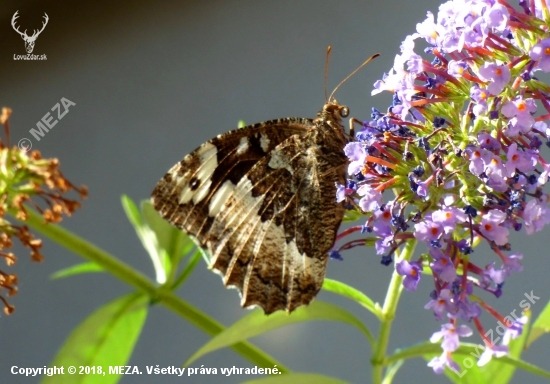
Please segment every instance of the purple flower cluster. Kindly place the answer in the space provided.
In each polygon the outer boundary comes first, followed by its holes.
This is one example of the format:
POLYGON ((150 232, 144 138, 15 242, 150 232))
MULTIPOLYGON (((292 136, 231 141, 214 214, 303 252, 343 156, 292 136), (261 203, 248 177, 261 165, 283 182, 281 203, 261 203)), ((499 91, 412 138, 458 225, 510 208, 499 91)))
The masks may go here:
MULTIPOLYGON (((550 86, 534 77, 536 71, 550 72, 550 33, 547 29, 550 15, 545 1, 521 2, 520 12, 503 0, 452 0, 440 6, 437 18, 429 11, 425 21, 417 25, 417 33, 406 37, 390 71, 375 83, 373 94, 388 90, 395 96, 386 114, 374 109, 370 118, 344 150, 350 161, 348 185, 339 185, 337 199, 368 217, 360 230, 375 236, 375 249, 384 265, 390 265, 396 250, 411 239, 426 243, 429 251, 415 260, 397 259, 396 270, 403 278, 405 290, 415 291, 424 271, 433 275, 434 290, 425 308, 433 310, 436 319, 448 321, 432 337, 432 343, 442 339, 443 354, 429 363, 436 373, 441 373, 445 365, 458 370, 458 365, 452 361, 452 354, 459 346, 459 338, 472 335, 472 329, 456 321, 473 322, 487 348, 477 364, 484 365, 493 356, 507 354, 507 345, 493 345, 486 335, 479 318, 484 310, 509 327, 510 334, 505 341, 518 335, 525 320, 502 316, 476 295, 474 290, 483 290, 500 297, 505 279, 514 271, 521 271, 521 253, 510 253, 509 233, 513 231, 537 232, 550 222, 549 196, 541 190, 548 180, 550 165, 539 152, 542 144, 550 145, 550 86), (500 260, 500 264, 478 265, 472 254, 479 242, 486 242, 500 260), (423 39, 430 45, 424 52, 433 56, 431 62, 414 52, 416 39, 423 39)), ((358 242, 349 242, 338 249, 345 249, 358 242)))

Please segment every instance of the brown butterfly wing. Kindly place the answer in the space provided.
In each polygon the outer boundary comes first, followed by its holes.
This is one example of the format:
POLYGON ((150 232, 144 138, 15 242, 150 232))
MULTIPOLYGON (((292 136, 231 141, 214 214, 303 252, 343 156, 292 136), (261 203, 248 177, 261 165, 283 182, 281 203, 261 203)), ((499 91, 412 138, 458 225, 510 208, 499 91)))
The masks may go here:
POLYGON ((154 207, 169 222, 196 238, 201 246, 205 247, 211 225, 228 192, 223 186, 228 179, 235 186, 257 162, 271 151, 279 144, 293 135, 304 135, 313 125, 312 120, 288 118, 265 122, 228 132, 220 135, 205 143, 172 167, 156 186, 151 196, 154 207))
POLYGON ((309 135, 292 137, 282 143, 271 153, 256 164, 238 184, 222 209, 212 227, 208 246, 212 255, 212 267, 222 272, 225 285, 235 285, 242 293, 242 306, 260 305, 267 314, 282 309, 289 311, 308 303, 317 295, 324 279, 328 254, 343 216, 343 207, 335 202, 334 174, 329 178, 330 166, 319 159, 324 155, 318 148, 309 146, 309 135))
POLYGON ((222 275, 225 285, 234 286, 242 293, 242 306, 261 306, 267 314, 280 309, 292 310, 311 301, 321 288, 325 273, 328 254, 343 216, 343 207, 335 202, 335 181, 343 182, 345 170, 334 166, 347 163, 342 150, 344 143, 340 132, 344 130, 337 120, 328 125, 325 120, 283 119, 235 131, 220 136, 204 144, 171 169, 155 188, 152 198, 155 208, 169 221, 197 238, 199 242, 211 255, 211 267, 222 275))

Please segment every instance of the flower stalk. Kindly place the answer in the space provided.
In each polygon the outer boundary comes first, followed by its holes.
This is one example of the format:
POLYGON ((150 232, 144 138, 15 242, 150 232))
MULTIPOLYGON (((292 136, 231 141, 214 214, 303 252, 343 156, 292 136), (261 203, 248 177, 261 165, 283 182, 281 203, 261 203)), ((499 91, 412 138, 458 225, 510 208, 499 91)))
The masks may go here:
MULTIPOLYGON (((18 219, 25 221, 28 217, 28 206, 32 207, 38 211, 46 222, 57 223, 61 221, 64 215, 69 216, 81 206, 79 202, 65 195, 75 191, 81 200, 87 197, 87 190, 85 186, 77 187, 65 178, 59 169, 59 161, 55 159, 43 159, 39 151, 28 152, 25 148, 10 147, 10 130, 9 121, 12 111, 8 108, 3 108, 0 117, 0 124, 4 125, 5 141, 0 140, 0 257, 4 258, 8 266, 13 265, 17 259, 13 253, 3 251, 12 248, 12 239, 17 238, 23 246, 30 249, 31 259, 40 263, 44 258, 41 252, 42 241, 34 236, 25 224, 15 225, 5 217, 6 212, 11 212, 18 219)), ((0 298, 4 305, 4 313, 12 314, 15 308, 2 296, 1 292, 6 290, 6 296, 10 297, 17 293, 18 276, 0 270, 0 298)))
MULTIPOLYGON (((382 383, 384 377, 383 372, 386 365, 386 354, 391 332, 391 328, 401 294, 403 290, 402 282, 403 278, 397 271, 394 271, 391 278, 382 309, 382 318, 379 335, 374 348, 374 352, 371 361, 373 367, 372 382, 376 384, 382 383)), ((399 257, 400 260, 410 260, 414 253, 417 241, 413 239, 407 241, 399 257)))

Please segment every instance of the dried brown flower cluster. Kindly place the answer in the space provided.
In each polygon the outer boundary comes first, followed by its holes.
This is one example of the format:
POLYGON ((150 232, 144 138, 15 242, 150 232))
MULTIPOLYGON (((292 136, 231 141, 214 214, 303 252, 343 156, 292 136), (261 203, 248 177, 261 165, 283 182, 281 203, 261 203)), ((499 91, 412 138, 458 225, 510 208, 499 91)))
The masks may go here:
MULTIPOLYGON (((12 247, 12 237, 18 238, 22 245, 29 248, 32 260, 39 262, 43 260, 43 256, 40 251, 42 240, 34 237, 25 225, 15 225, 5 218, 7 212, 21 220, 26 220, 28 214, 26 208, 30 206, 41 213, 46 222, 56 223, 61 221, 63 214, 70 216, 81 204, 62 195, 73 190, 79 194, 80 199, 87 198, 87 190, 86 186, 76 187, 63 176, 59 169, 59 161, 55 159, 43 159, 37 150, 27 152, 15 146, 10 149, 9 138, 9 118, 11 114, 11 109, 3 108, 0 117, 0 123, 5 127, 6 144, 0 138, 0 257, 4 258, 9 267, 17 261, 15 255, 11 252, 4 252, 12 247)), ((6 273, 0 269, 0 299, 4 304, 4 313, 11 314, 15 307, 8 303, 4 296, 13 296, 17 291, 17 275, 6 273)))

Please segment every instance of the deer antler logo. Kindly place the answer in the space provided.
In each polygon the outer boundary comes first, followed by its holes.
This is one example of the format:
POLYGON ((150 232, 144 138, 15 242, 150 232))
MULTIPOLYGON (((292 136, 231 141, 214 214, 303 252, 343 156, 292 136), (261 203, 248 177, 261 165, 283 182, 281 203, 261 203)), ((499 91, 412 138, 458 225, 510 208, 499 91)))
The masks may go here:
POLYGON ((28 53, 32 53, 34 48, 36 39, 44 29, 48 22, 49 18, 47 14, 44 15, 45 20, 43 23, 42 27, 39 31, 35 29, 32 36, 28 36, 25 31, 21 33, 16 25, 16 20, 19 16, 17 10, 11 19, 11 24, 15 31, 19 33, 25 42, 25 48, 28 53))

